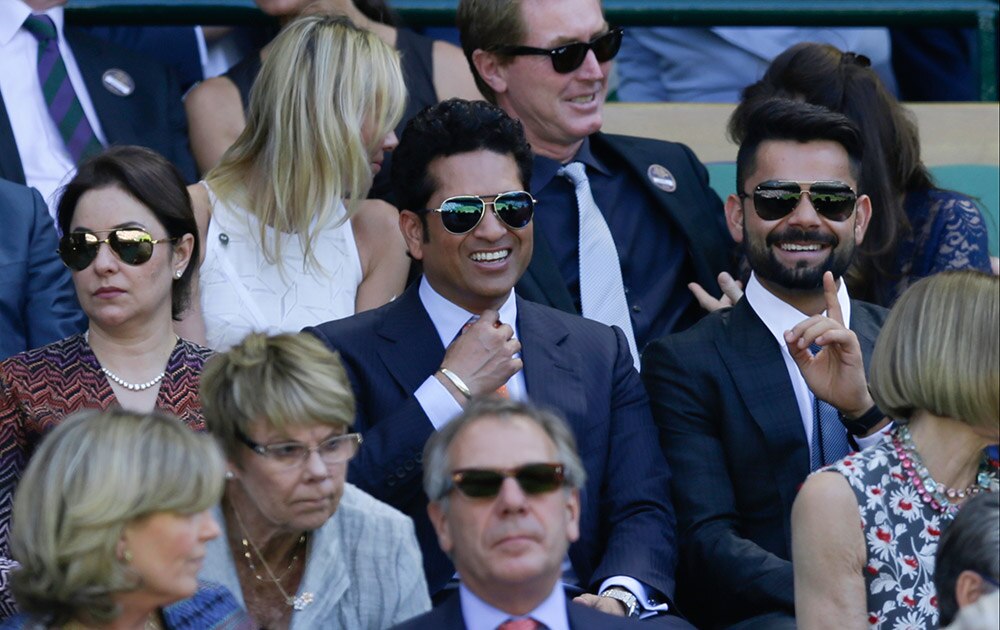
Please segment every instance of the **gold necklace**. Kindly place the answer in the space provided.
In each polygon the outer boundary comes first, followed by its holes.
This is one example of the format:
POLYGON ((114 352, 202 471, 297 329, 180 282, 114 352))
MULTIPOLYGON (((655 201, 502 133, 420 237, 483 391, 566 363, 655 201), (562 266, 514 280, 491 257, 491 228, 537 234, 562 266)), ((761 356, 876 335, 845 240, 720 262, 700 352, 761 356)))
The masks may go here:
MULTIPOLYGON (((276 577, 258 548, 251 539, 239 513, 235 506, 231 505, 233 511, 243 535, 241 541, 244 548, 244 555, 255 578, 263 582, 261 576, 257 575, 251 557, 250 549, 255 553, 268 576, 277 588, 287 604, 297 611, 303 610, 314 601, 314 595, 310 592, 305 591, 293 597, 288 594, 279 581, 288 574, 298 557, 298 553, 294 556, 289 566, 282 574, 281 578, 276 577)), ((302 546, 305 542, 305 534, 303 534, 297 544, 302 546)))

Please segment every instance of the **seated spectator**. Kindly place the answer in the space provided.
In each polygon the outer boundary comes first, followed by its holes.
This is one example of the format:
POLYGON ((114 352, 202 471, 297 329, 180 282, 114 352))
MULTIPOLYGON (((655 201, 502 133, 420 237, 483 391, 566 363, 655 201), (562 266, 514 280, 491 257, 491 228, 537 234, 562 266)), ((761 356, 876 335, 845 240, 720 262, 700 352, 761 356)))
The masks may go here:
MULTIPOLYGON (((0 466, 4 471, 4 484, 0 490, 0 584, 9 563, 8 536, 12 495, 28 461, 42 437, 68 415, 80 409, 105 409, 114 406, 145 412, 158 408, 177 416, 193 429, 204 428, 197 389, 201 368, 210 351, 175 336, 172 318, 184 309, 193 273, 192 259, 198 255, 199 242, 195 220, 183 180, 175 168, 161 156, 141 147, 115 147, 84 162, 63 193, 58 212, 60 232, 59 255, 71 272, 79 302, 88 319, 87 331, 39 348, 19 353, 0 363, 0 438, 4 444, 0 466)), ((0 614, 6 609, 0 592, 0 614)))
MULTIPOLYGON (((451 97, 480 98, 460 48, 452 44, 433 40, 397 24, 386 0, 254 0, 263 12, 278 19, 283 26, 304 13, 316 13, 346 16, 359 27, 370 31, 399 52, 403 77, 409 97, 403 115, 396 128, 397 135, 401 133, 405 122, 426 106, 451 97)), ((247 123, 252 88, 270 49, 268 45, 245 58, 223 75, 200 84, 186 96, 185 105, 190 124, 191 144, 201 173, 208 172, 219 160, 227 148, 233 144, 247 123)), ((374 188, 376 198, 384 198, 389 192, 388 169, 382 175, 376 174, 374 188)))
POLYGON ((801 42, 816 42, 834 45, 844 50, 855 50, 868 56, 884 82, 892 88, 895 83, 893 69, 890 63, 890 38, 887 28, 833 28, 790 26, 742 26, 688 27, 651 26, 647 27, 630 27, 626 30, 617 62, 619 80, 618 97, 620 101, 667 101, 737 103, 745 87, 759 80, 773 59, 791 45, 801 42))
POLYGON ((142 145, 163 154, 176 166, 188 183, 195 181, 195 167, 188 148, 186 123, 176 76, 162 64, 92 36, 81 29, 64 23, 64 0, 9 0, 0 2, 0 177, 38 189, 49 206, 50 214, 55 215, 57 189, 69 179, 78 163, 109 145, 142 145))
MULTIPOLYGON (((620 614, 642 611, 650 615, 668 610, 674 586, 674 521, 668 486, 670 473, 655 443, 655 427, 623 331, 516 297, 512 289, 528 265, 533 249, 534 199, 525 190, 530 180, 531 154, 521 124, 496 107, 482 101, 452 99, 424 110, 406 126, 392 178, 402 207, 399 224, 412 257, 423 262, 423 276, 394 301, 378 309, 307 329, 341 354, 358 402, 356 427, 365 436, 365 447, 351 466, 351 481, 414 518, 431 594, 439 592, 454 574, 454 566, 438 547, 426 510, 427 498, 420 487, 421 453, 428 438, 458 415, 471 396, 501 391, 517 400, 532 400, 563 412, 577 439, 589 475, 581 501, 581 538, 570 546, 566 565, 585 603, 620 614)), ((685 623, 672 615, 664 625, 685 623)))
POLYGON ((83 412, 65 421, 41 444, 18 489, 14 505, 13 552, 22 567, 12 574, 12 588, 22 612, 1 625, 4 629, 68 628, 117 629, 163 628, 173 630, 248 630, 255 627, 227 589, 196 580, 206 552, 206 544, 221 532, 209 509, 221 495, 224 465, 217 448, 205 437, 195 435, 173 417, 116 410, 103 412, 83 412))
POLYGON ((738 143, 748 133, 747 110, 754 101, 777 96, 801 99, 843 113, 859 127, 866 150, 859 184, 872 198, 872 221, 857 261, 848 276, 848 283, 855 297, 889 307, 913 281, 940 271, 956 269, 991 271, 988 246, 988 233, 983 214, 972 199, 958 192, 938 189, 920 158, 918 129, 906 110, 883 85, 866 57, 825 45, 805 43, 793 46, 776 58, 760 81, 746 88, 743 99, 730 120, 729 133, 738 143))
POLYGON ((22 351, 39 347, 83 330, 85 317, 75 296, 69 270, 59 261, 57 253, 58 237, 41 195, 35 190, 4 180, 0 180, 0 251, 0 272, 3 278, 0 282, 0 360, 22 351))
POLYGON ((564 628, 606 630, 643 627, 636 622, 611 616, 567 599, 560 581, 562 563, 570 544, 580 537, 580 494, 587 478, 570 428, 561 418, 531 405, 491 396, 472 400, 459 416, 429 439, 424 449, 424 490, 431 501, 427 508, 441 547, 453 560, 460 579, 459 591, 430 612, 399 626, 398 630, 488 628, 564 628))
POLYGON ((978 272, 946 272, 916 282, 898 301, 883 327, 872 360, 870 390, 879 407, 898 421, 890 439, 847 457, 810 477, 800 490, 793 509, 792 534, 797 622, 804 628, 905 627, 933 628, 938 624, 937 594, 933 580, 935 557, 941 531, 949 527, 962 503, 975 494, 1000 491, 997 461, 987 458, 984 448, 1000 439, 1000 278, 978 272))
POLYGON ((223 536, 209 544, 202 577, 228 587, 250 612, 258 628, 357 628, 384 629, 429 609, 430 605, 412 520, 346 482, 347 463, 362 445, 361 435, 349 431, 354 417, 354 398, 344 369, 337 356, 310 335, 250 335, 240 344, 210 360, 201 386, 208 428, 221 445, 227 459, 226 488, 215 518, 222 524, 223 536))
POLYGON ((395 209, 381 201, 365 201, 374 174, 380 170, 385 153, 397 144, 392 128, 399 119, 406 98, 397 53, 373 34, 355 27, 344 17, 306 16, 288 25, 271 45, 250 102, 248 125, 218 166, 190 190, 205 247, 197 293, 183 326, 184 335, 219 350, 232 346, 250 332, 289 332, 384 304, 402 291, 409 267, 395 209))
POLYGON ((941 535, 936 556, 934 578, 940 614, 940 626, 959 629, 990 628, 996 625, 998 618, 998 589, 1000 585, 1000 497, 994 492, 973 497, 961 509, 953 522, 941 535), (978 615, 979 626, 974 621, 978 615), (991 611, 992 615, 983 615, 991 611))

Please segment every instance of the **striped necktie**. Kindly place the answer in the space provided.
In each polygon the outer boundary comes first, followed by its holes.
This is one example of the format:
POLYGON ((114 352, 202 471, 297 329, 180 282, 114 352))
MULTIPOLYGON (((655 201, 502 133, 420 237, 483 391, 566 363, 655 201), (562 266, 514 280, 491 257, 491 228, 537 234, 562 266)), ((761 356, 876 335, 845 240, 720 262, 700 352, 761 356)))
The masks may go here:
MULTIPOLYGON (((848 441, 846 428, 840 420, 839 412, 835 407, 813 395, 814 403, 813 434, 811 449, 811 469, 815 470, 821 467, 835 462, 847 455, 851 449, 848 441)), ((820 351, 821 346, 812 343, 810 350, 814 355, 820 351)))
POLYGON ((64 61, 59 50, 56 28, 51 18, 46 15, 31 15, 24 21, 24 28, 38 40, 37 72, 49 113, 75 163, 79 164, 85 158, 100 151, 102 147, 85 115, 82 106, 70 81, 64 61))

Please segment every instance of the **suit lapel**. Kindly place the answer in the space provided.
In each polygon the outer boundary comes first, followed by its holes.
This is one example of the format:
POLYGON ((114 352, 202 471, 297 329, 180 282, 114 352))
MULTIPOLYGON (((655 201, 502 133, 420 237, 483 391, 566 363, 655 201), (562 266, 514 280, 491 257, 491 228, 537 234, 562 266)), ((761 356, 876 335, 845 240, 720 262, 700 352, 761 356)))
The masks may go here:
MULTIPOLYGON (((131 96, 117 96, 104 87, 102 79, 104 72, 112 68, 103 56, 104 43, 72 27, 67 27, 64 33, 84 80, 85 85, 95 110, 108 144, 140 144, 137 134, 132 125, 132 117, 126 114, 131 102, 131 96)), ((132 77, 136 82, 141 81, 143 77, 132 77)))
POLYGON ((419 282, 415 282, 393 303, 375 331, 379 338, 379 344, 376 351, 387 370, 406 392, 413 392, 437 369, 444 355, 444 348, 426 310, 419 298, 418 290, 419 282))
POLYGON ((26 185, 26 180, 18 149, 5 104, 0 94, 0 178, 26 185))
POLYGON ((522 347, 525 383, 529 397, 534 403, 559 410, 576 431, 584 428, 583 422, 586 411, 586 393, 582 375, 578 367, 585 358, 580 356, 565 343, 570 334, 563 324, 547 310, 521 298, 517 298, 518 318, 518 334, 522 347))
POLYGON ((516 285, 517 293, 527 299, 550 306, 569 313, 577 313, 573 299, 566 285, 547 240, 539 230, 535 230, 533 251, 532 258, 525 273, 516 285))

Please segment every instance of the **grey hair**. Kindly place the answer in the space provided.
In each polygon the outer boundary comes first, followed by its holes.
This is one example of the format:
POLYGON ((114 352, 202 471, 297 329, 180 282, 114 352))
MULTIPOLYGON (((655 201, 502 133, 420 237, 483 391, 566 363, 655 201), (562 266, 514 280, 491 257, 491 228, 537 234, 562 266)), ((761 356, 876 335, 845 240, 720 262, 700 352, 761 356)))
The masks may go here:
POLYGON ((484 397, 477 397, 470 400, 461 414, 452 420, 443 428, 431 436, 423 450, 424 478, 424 489, 430 500, 438 502, 444 511, 448 510, 448 494, 452 487, 449 452, 450 446, 461 431, 475 422, 487 419, 511 420, 515 418, 528 420, 542 429, 555 445, 557 461, 564 466, 565 485, 569 488, 581 489, 586 480, 586 473, 578 454, 574 436, 566 421, 554 413, 531 404, 491 395, 484 397))
POLYGON ((934 579, 939 605, 941 628, 951 623, 958 611, 955 588, 960 574, 967 569, 1000 581, 1000 496, 992 492, 981 494, 967 501, 950 526, 945 529, 940 539, 936 555, 936 564, 934 579))

